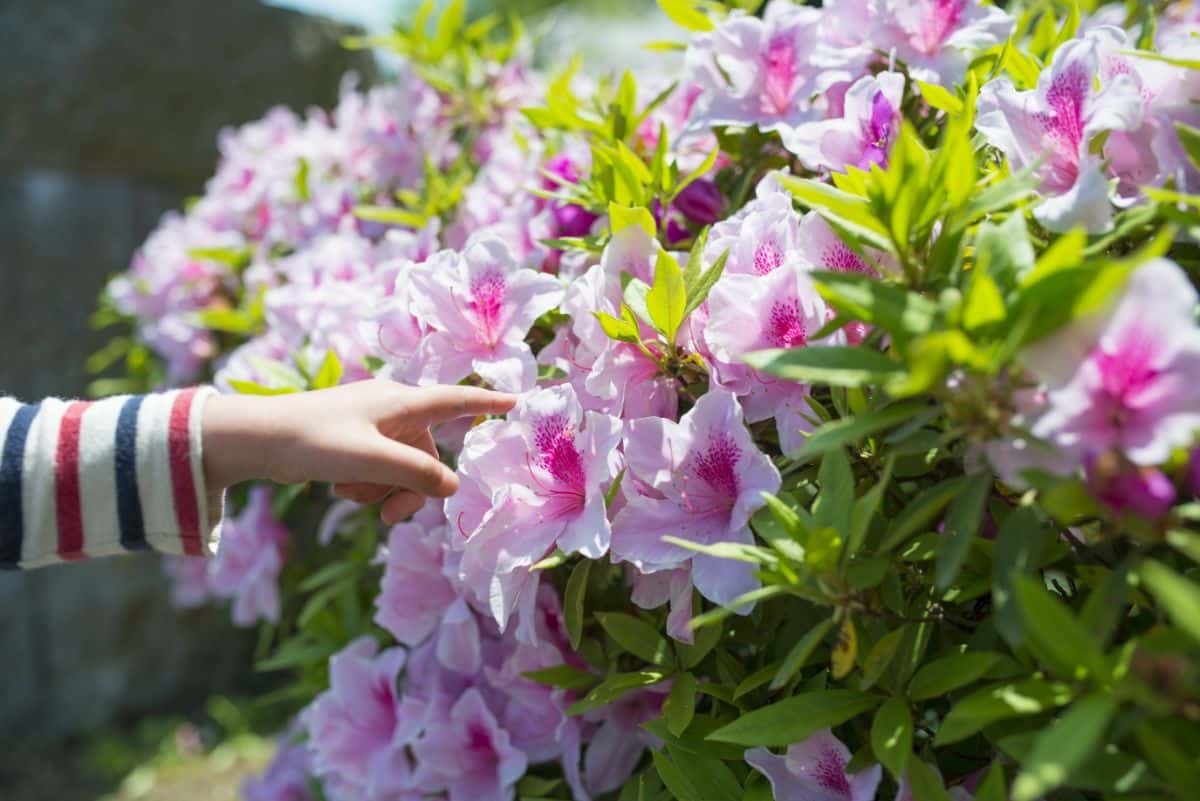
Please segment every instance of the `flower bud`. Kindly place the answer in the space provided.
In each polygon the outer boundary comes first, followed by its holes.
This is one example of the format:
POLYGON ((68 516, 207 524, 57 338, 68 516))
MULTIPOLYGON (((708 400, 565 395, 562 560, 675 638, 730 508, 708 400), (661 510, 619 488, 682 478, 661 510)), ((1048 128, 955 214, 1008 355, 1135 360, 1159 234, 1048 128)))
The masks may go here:
POLYGON ((679 193, 674 202, 674 207, 690 221, 699 225, 711 225, 724 217, 726 201, 720 190, 712 180, 699 179, 692 182, 679 193))
POLYGON ((1131 464, 1117 453, 1109 451, 1087 460, 1086 471, 1089 488, 1098 499, 1118 514, 1132 514, 1148 520, 1157 520, 1163 517, 1175 501, 1176 491, 1169 478, 1161 470, 1131 464))

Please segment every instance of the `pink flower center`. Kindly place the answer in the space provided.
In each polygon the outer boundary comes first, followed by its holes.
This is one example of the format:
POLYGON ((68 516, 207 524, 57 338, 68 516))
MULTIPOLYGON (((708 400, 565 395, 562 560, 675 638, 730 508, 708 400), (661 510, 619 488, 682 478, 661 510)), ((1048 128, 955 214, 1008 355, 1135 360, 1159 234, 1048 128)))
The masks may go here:
POLYGON ((769 311, 764 332, 765 337, 774 347, 787 348, 797 347, 807 344, 807 332, 798 300, 794 298, 789 300, 776 300, 769 311))
POLYGON ((754 272, 758 275, 767 275, 780 266, 784 259, 784 255, 777 243, 773 240, 767 239, 760 243, 754 252, 753 263, 754 272))
POLYGON ((575 445, 576 430, 563 415, 554 415, 538 421, 533 432, 536 465, 551 476, 558 487, 549 491, 555 494, 573 495, 578 504, 583 504, 586 494, 586 475, 582 459, 575 445))
POLYGON ((763 58, 765 73, 763 84, 762 106, 764 112, 777 115, 784 115, 790 110, 793 100, 794 88, 797 76, 797 57, 795 41, 787 36, 778 36, 772 39, 763 58))
POLYGON ((814 779, 823 787, 847 799, 852 799, 852 791, 845 773, 845 767, 839 754, 832 750, 825 750, 814 768, 814 779))
POLYGON ((876 163, 886 168, 888 160, 896 115, 896 111, 883 93, 879 90, 873 100, 871 118, 863 125, 864 150, 857 166, 862 169, 868 169, 876 163))
POLYGON ((935 55, 949 37, 958 27, 967 4, 967 0, 932 0, 925 5, 921 28, 914 37, 913 44, 918 50, 927 55, 935 55))
POLYGON ((865 261, 846 245, 841 242, 837 242, 826 249, 822 255, 823 265, 835 271, 860 273, 866 275, 875 275, 875 271, 868 266, 865 261))
POLYGON ((720 498, 731 503, 738 496, 738 483, 735 469, 740 457, 740 451, 730 436, 717 434, 713 436, 706 451, 701 452, 694 457, 692 468, 696 476, 706 483, 720 498))
POLYGON ((1091 354, 1091 360, 1099 372, 1100 384, 1093 393, 1093 402, 1096 409, 1104 414, 1108 425, 1116 429, 1124 428, 1132 417, 1146 405, 1162 373, 1153 363, 1158 350, 1157 343, 1144 331, 1134 329, 1128 333, 1114 353, 1098 348, 1091 354))
POLYGON ((1082 64, 1073 64, 1054 78, 1046 95, 1046 101, 1051 111, 1037 114, 1034 118, 1048 140, 1046 188, 1056 192, 1063 192, 1073 186, 1078 176, 1080 147, 1084 138, 1083 108, 1090 86, 1090 77, 1082 64))
POLYGON ((498 342, 501 325, 507 285, 504 276, 497 272, 488 272, 476 278, 470 285, 471 300, 467 303, 467 307, 479 324, 485 344, 494 345, 498 342))
POLYGON ((465 747, 470 756, 470 761, 477 769, 490 770, 498 760, 491 733, 482 723, 474 722, 468 725, 465 747))

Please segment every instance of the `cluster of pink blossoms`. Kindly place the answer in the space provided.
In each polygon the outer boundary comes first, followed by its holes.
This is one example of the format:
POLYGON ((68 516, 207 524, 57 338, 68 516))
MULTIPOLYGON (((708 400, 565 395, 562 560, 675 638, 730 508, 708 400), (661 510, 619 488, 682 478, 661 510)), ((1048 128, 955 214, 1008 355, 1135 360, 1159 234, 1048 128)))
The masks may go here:
MULTIPOLYGON (((391 86, 364 92, 348 84, 336 110, 302 118, 282 109, 222 137, 219 171, 188 215, 167 217, 109 293, 181 382, 213 367, 217 386, 302 387, 332 351, 347 382, 375 373, 416 385, 472 381, 521 395, 507 418, 435 432, 455 459, 462 490, 387 533, 374 621, 388 636, 358 638, 331 659, 328 687, 301 716, 302 744, 285 746, 270 773, 246 789, 252 801, 306 798, 300 775, 318 776, 330 801, 509 800, 529 766, 556 762, 580 801, 621 787, 653 740, 639 725, 657 716, 669 687, 662 682, 580 717, 566 714, 577 693, 536 683, 523 673, 563 665, 593 671, 567 643, 558 595, 536 565, 549 557, 604 559, 621 566, 633 606, 668 609, 667 633, 688 643, 695 597, 750 613, 744 596, 760 585, 748 563, 711 556, 711 546, 754 543, 749 520, 782 485, 775 458, 798 450, 814 423, 808 387, 753 369, 744 357, 766 349, 863 343, 872 331, 856 321, 830 332, 835 315, 814 287, 813 271, 842 271, 885 280, 897 267, 884 253, 851 249, 818 213, 802 214, 771 172, 739 209, 715 173, 733 163, 726 154, 644 225, 622 223, 563 198, 592 171, 593 152, 581 138, 546 138, 515 110, 539 102, 543 80, 519 63, 490 69, 498 109, 464 146, 455 137, 454 101, 407 71, 391 86), (642 343, 610 337, 600 316, 621 319, 633 281, 653 286, 660 264, 687 257, 672 250, 710 224, 703 267, 724 259, 724 273, 667 344, 646 319, 632 319, 642 343), (418 229, 365 222, 354 207, 395 205, 397 190, 419 190, 427 167, 446 170, 465 152, 475 170, 455 206, 418 229), (196 314, 261 297, 262 331, 228 354, 196 314), (604 249, 556 251, 547 240, 595 237, 604 249), (686 386, 667 361, 692 367, 708 383, 686 386)), ((886 165, 909 108, 926 115, 915 81, 955 88, 975 56, 1008 40, 1016 24, 1004 10, 975 0, 827 0, 820 9, 772 0, 758 17, 735 12, 689 44, 679 85, 640 122, 629 141, 648 155, 666 132, 675 166, 686 175, 718 147, 717 129, 752 128, 779 135, 773 153, 817 177, 886 165)), ((1162 466, 1194 445, 1200 422, 1200 343, 1195 292, 1179 266, 1161 259, 1139 268, 1112 306, 1021 355, 1037 386, 1020 395, 1022 437, 989 444, 985 454, 1005 480, 1017 485, 1028 467, 1083 476, 1110 507, 1151 517, 1163 514, 1179 493, 1162 466)), ((1200 188, 1173 124, 1197 121, 1195 72, 1134 56, 1122 14, 1103 8, 1054 53, 1030 89, 1000 76, 981 87, 976 128, 1013 169, 1031 168, 1041 183, 1033 217, 1048 230, 1108 231, 1115 211, 1143 201, 1146 187, 1200 188)), ((246 511, 227 525, 217 561, 172 563, 179 603, 229 597, 239 624, 276 619, 287 532, 271 518, 269 495, 256 490, 246 511)), ((874 799, 883 773, 878 765, 849 775, 847 748, 826 730, 780 754, 754 748, 745 755, 782 801, 874 799)), ((1156 30, 1161 53, 1196 59, 1200 18, 1173 9, 1156 30)), ((1192 450, 1189 479, 1200 492, 1200 453, 1192 450)), ((641 85, 642 104, 668 87, 641 85)), ((352 507, 342 506, 325 527, 329 533, 352 507)))

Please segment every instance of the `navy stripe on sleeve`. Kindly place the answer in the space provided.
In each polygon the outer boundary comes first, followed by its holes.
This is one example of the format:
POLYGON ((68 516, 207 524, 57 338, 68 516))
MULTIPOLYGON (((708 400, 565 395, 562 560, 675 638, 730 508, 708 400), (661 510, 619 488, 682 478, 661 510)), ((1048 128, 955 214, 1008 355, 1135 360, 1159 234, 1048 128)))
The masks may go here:
POLYGON ((21 559, 24 529, 24 514, 22 496, 22 479, 26 441, 31 425, 40 409, 39 405, 23 405, 15 414, 7 432, 0 457, 0 568, 17 568, 21 559))
POLYGON ((123 405, 118 418, 115 434, 115 451, 114 464, 117 508, 121 545, 128 550, 148 550, 149 546, 146 540, 143 512, 138 489, 137 462, 137 432, 139 411, 143 400, 143 396, 135 396, 128 399, 123 405))

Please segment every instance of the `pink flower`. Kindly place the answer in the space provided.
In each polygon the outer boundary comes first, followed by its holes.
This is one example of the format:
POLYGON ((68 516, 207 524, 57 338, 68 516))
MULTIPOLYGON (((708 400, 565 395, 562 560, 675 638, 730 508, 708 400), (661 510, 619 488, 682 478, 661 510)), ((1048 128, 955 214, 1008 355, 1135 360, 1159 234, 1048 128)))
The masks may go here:
POLYGON ((976 128, 993 145, 1004 153, 1015 170, 1041 162, 1038 171, 1046 197, 1034 210, 1035 218, 1051 231, 1064 231, 1079 224, 1093 234, 1112 228, 1109 182, 1099 159, 1088 151, 1094 138, 1105 131, 1133 131, 1141 124, 1143 103, 1137 82, 1128 74, 1119 74, 1101 83, 1102 51, 1111 45, 1111 37, 1120 33, 1103 27, 1059 47, 1048 69, 1043 71, 1036 89, 1019 93, 1006 77, 984 85, 979 98, 976 128))
POLYGON ((768 176, 758 185, 756 198, 731 217, 714 225, 711 230, 705 249, 705 261, 711 265, 725 252, 729 253, 725 264, 724 275, 741 275, 763 276, 780 266, 799 246, 799 218, 794 209, 791 195, 782 189, 772 176, 768 176))
MULTIPOLYGON (((832 313, 817 293, 803 265, 793 258, 766 276, 724 275, 712 289, 709 299, 710 318, 703 334, 712 356, 713 372, 720 384, 740 396, 747 420, 751 423, 776 417, 782 452, 791 453, 803 444, 802 432, 811 428, 803 419, 812 412, 806 401, 808 387, 749 368, 743 360, 747 354, 766 349, 803 347, 818 341, 812 338, 832 317, 832 313)), ((833 341, 840 341, 840 334, 834 334, 833 341)))
POLYGON ((589 719, 600 723, 588 741, 584 761, 584 781, 587 788, 593 795, 601 795, 617 789, 631 776, 645 750, 650 747, 661 747, 661 742, 642 728, 643 724, 660 716, 665 699, 670 689, 670 682, 665 682, 623 696, 616 701, 598 709, 588 715, 589 719))
POLYGON ((505 626, 530 578, 528 568, 556 547, 597 559, 609 550, 610 532, 603 493, 618 469, 616 448, 620 440, 621 422, 611 416, 584 411, 569 384, 535 391, 523 396, 505 421, 489 421, 469 432, 458 463, 466 490, 446 501, 447 517, 466 539, 461 568, 463 580, 486 600, 498 625, 505 626))
POLYGON ((1014 19, 998 7, 982 5, 978 0, 872 0, 872 29, 870 40, 876 49, 903 62, 910 77, 950 87, 962 81, 973 53, 1004 43, 1016 28, 1014 19))
POLYGON ((1117 514, 1133 514, 1150 521, 1159 520, 1169 511, 1176 498, 1176 490, 1169 478, 1160 470, 1150 467, 1138 467, 1123 463, 1111 453, 1088 457, 1085 465, 1088 485, 1094 495, 1117 514))
POLYGON ((850 87, 844 98, 844 110, 841 117, 802 125, 783 137, 784 145, 799 157, 806 167, 815 171, 845 172, 849 165, 865 170, 876 164, 886 168, 892 143, 899 133, 905 81, 903 75, 893 72, 882 72, 877 75, 862 77, 850 87))
POLYGON ((210 601, 210 590, 207 577, 210 559, 204 557, 168 556, 163 558, 163 568, 170 581, 170 596, 172 605, 176 608, 183 609, 199 608, 210 601))
POLYGON ((278 578, 283 562, 283 548, 291 536, 286 527, 274 517, 272 506, 272 490, 263 484, 251 488, 248 503, 239 516, 223 522, 219 548, 209 567, 209 586, 215 596, 234 600, 232 615, 234 623, 240 626, 249 626, 260 620, 278 622, 280 609, 278 578))
POLYGON ((781 478, 770 459, 756 448, 744 424, 741 407, 732 393, 715 389, 704 395, 679 423, 659 418, 645 418, 628 423, 623 447, 628 468, 625 481, 634 482, 637 489, 613 522, 612 552, 615 559, 630 562, 644 573, 674 569, 691 564, 693 582, 702 595, 715 603, 726 604, 759 585, 748 563, 716 558, 662 540, 667 535, 702 544, 722 542, 753 543, 748 519, 763 503, 762 492, 776 492, 781 478))
POLYGON ((430 329, 408 365, 408 378, 416 383, 456 383, 474 372, 499 390, 518 392, 532 388, 536 380, 536 362, 524 338, 538 317, 558 305, 563 292, 556 278, 519 266, 506 245, 495 237, 487 236, 470 243, 462 254, 443 250, 412 271, 412 309, 418 319, 430 329))
POLYGON ((420 767, 422 789, 435 792, 446 790, 449 801, 511 801, 515 794, 515 784, 526 772, 527 757, 511 745, 509 736, 499 725, 477 689, 468 689, 457 701, 444 719, 431 727, 429 732, 412 746, 420 767))
POLYGON ((766 748, 754 748, 745 752, 745 761, 769 779, 776 801, 872 801, 882 777, 882 768, 877 764, 852 775, 846 771, 851 755, 844 744, 827 729, 815 733, 802 742, 790 746, 784 756, 775 755, 766 748))
POLYGON ((241 796, 243 801, 316 801, 310 786, 309 750, 303 745, 297 745, 282 739, 275 753, 263 774, 246 779, 242 786, 241 796))
POLYGON ((439 525, 428 527, 419 522, 403 523, 392 528, 383 554, 385 570, 376 604, 375 622, 393 634, 399 642, 412 646, 418 645, 436 633, 436 654, 443 665, 466 675, 479 671, 481 663, 481 635, 475 615, 462 593, 466 589, 456 583, 458 559, 448 548, 448 531, 443 517, 439 525))
MULTIPOLYGON (((881 270, 890 272, 898 269, 893 257, 886 253, 867 249, 865 259, 849 247, 819 214, 811 212, 804 216, 800 223, 798 248, 803 258, 819 270, 849 273, 856 273, 878 278, 881 270)), ((847 341, 853 344, 861 343, 870 332, 870 327, 863 323, 855 321, 848 324, 843 328, 847 341)))
POLYGON ((816 117, 817 112, 811 102, 812 97, 823 88, 817 84, 819 70, 809 58, 813 43, 817 41, 820 14, 818 10, 776 1, 768 6, 763 18, 734 13, 713 31, 694 38, 686 57, 687 80, 704 89, 692 110, 691 122, 694 127, 757 126, 765 131, 785 131, 816 117))
POLYGON ((643 573, 630 566, 631 601, 641 609, 655 609, 669 602, 670 608, 666 623, 666 634, 679 641, 690 644, 694 641, 694 633, 689 624, 693 614, 693 593, 690 567, 643 573))
POLYGON ((1185 273, 1167 259, 1156 259, 1138 268, 1108 312, 1078 321, 1028 350, 1025 361, 1046 386, 1045 408, 1029 427, 1034 435, 1046 441, 1077 465, 1106 450, 1117 449, 1136 465, 1153 466, 1165 463, 1174 448, 1190 448, 1200 427, 1200 329, 1193 318, 1198 296, 1185 273))
POLYGON ((405 749, 415 738, 424 724, 424 709, 412 699, 399 700, 397 688, 397 677, 405 662, 405 652, 397 647, 380 652, 373 638, 365 637, 354 641, 330 660, 330 687, 303 713, 302 720, 308 731, 314 774, 356 793, 347 796, 372 801, 388 801, 393 793, 413 787, 413 769, 405 749))

